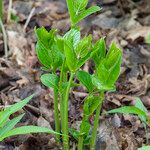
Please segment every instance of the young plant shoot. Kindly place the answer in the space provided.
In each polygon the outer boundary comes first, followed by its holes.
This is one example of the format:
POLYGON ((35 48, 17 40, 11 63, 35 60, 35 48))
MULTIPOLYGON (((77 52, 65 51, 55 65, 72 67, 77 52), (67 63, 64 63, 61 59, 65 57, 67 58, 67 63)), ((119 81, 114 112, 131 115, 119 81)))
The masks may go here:
POLYGON ((10 120, 9 119, 10 116, 14 113, 20 110, 30 101, 33 96, 32 94, 31 96, 30 96, 23 100, 15 104, 10 106, 11 107, 8 107, 2 111, 0 111, 0 142, 4 140, 4 139, 12 136, 25 134, 34 133, 46 133, 59 135, 59 133, 57 133, 54 131, 47 128, 35 126, 23 126, 15 128, 15 125, 21 120, 24 115, 25 114, 22 114, 10 120))
MULTIPOLYGON (((87 8, 88 0, 66 0, 70 17, 71 28, 64 36, 60 36, 54 28, 48 31, 43 27, 36 29, 35 27, 35 31, 37 38, 36 50, 37 56, 43 67, 48 73, 41 75, 41 82, 46 86, 53 89, 54 93, 54 109, 55 127, 55 131, 59 133, 62 132, 63 146, 63 150, 69 150, 69 132, 78 142, 78 150, 83 150, 84 145, 90 144, 90 149, 93 150, 95 149, 96 138, 97 134, 97 129, 99 125, 99 117, 104 99, 105 92, 115 90, 115 83, 119 76, 120 72, 120 68, 122 55, 122 51, 113 42, 108 51, 103 37, 95 43, 92 42, 92 36, 90 35, 85 37, 81 39, 80 30, 78 23, 88 16, 96 12, 100 11, 100 7, 94 6, 87 8), (80 83, 86 87, 89 94, 85 99, 83 109, 83 117, 81 125, 79 131, 69 128, 68 123, 68 106, 69 94, 72 87, 77 86, 74 80, 76 77, 80 82, 80 83), (82 71, 81 67, 90 59, 94 61, 95 67, 95 73, 91 75, 88 72, 82 71), (95 113, 95 117, 93 129, 89 121, 89 117, 95 113), (92 135, 90 135, 90 129, 92 129, 92 135), (58 108, 60 103, 60 109, 58 108)), ((60 137, 58 133, 56 136, 56 140, 60 143, 60 137)))

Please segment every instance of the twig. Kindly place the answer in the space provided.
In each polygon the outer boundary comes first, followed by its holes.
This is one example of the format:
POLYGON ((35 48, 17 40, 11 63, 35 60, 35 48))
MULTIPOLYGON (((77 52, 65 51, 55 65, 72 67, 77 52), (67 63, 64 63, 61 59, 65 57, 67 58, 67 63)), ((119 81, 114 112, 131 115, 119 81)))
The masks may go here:
POLYGON ((8 15, 7 18, 7 22, 10 22, 11 18, 12 5, 12 0, 9 0, 8 15))
POLYGON ((32 17, 35 10, 35 6, 34 9, 33 7, 26 21, 23 29, 24 31, 25 32, 28 25, 31 19, 31 17, 32 17))
POLYGON ((4 48, 5 54, 5 58, 8 58, 8 52, 7 41, 7 37, 6 30, 5 29, 2 21, 0 17, 0 26, 2 30, 4 43, 4 48))

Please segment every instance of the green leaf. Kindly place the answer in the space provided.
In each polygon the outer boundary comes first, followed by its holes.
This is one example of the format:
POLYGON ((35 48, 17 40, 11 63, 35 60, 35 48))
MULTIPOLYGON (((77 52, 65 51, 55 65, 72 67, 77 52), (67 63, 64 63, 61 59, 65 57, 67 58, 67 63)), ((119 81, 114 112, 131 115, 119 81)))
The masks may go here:
MULTIPOLYGON (((145 106, 144 106, 142 101, 138 98, 136 98, 136 100, 135 107, 139 108, 141 110, 146 113, 148 112, 145 106)), ((139 115, 139 116, 141 120, 141 121, 146 122, 146 118, 142 116, 139 115)))
POLYGON ((106 46, 104 38, 100 38, 102 39, 98 40, 94 46, 93 50, 94 48, 94 50, 97 49, 95 55, 94 53, 93 59, 97 67, 98 66, 100 62, 104 57, 105 59, 106 53, 106 46))
POLYGON ((41 42, 37 42, 36 47, 36 53, 39 60, 41 64, 45 66, 45 67, 49 69, 50 68, 52 67, 52 55, 51 57, 48 51, 41 42))
POLYGON ((59 77, 57 75, 53 74, 45 74, 41 76, 41 81, 43 84, 49 88, 51 88, 58 89, 59 77))
POLYGON ((83 113, 85 116, 89 116, 95 111, 102 101, 98 96, 89 96, 85 99, 83 109, 83 113))
POLYGON ((148 117, 146 113, 140 109, 134 106, 125 106, 120 108, 119 108, 108 111, 107 113, 117 113, 130 114, 134 114, 140 116, 142 116, 146 121, 148 118, 148 117))
POLYGON ((80 41, 75 50, 76 55, 78 59, 80 58, 84 58, 88 53, 91 47, 91 42, 92 38, 91 35, 87 37, 85 37, 80 41))
POLYGON ((4 136, 7 132, 14 128, 14 127, 21 119, 24 115, 25 114, 20 115, 18 117, 14 118, 11 120, 5 123, 7 124, 2 128, 0 128, 0 137, 4 136))
POLYGON ((92 92, 94 89, 94 85, 92 83, 92 79, 90 74, 84 71, 78 71, 76 75, 78 80, 86 87, 89 92, 92 92))
POLYGON ((89 133, 90 129, 91 126, 87 120, 83 120, 80 126, 80 135, 83 136, 84 134, 84 137, 87 137, 89 133))
POLYGON ((150 146, 144 146, 140 148, 137 149, 140 150, 150 150, 150 146))
POLYGON ((93 78, 93 84, 100 90, 105 90, 103 91, 112 90, 114 89, 114 85, 120 74, 121 65, 122 55, 122 51, 117 47, 115 43, 113 43, 110 49, 105 58, 104 58, 100 61, 98 66, 97 69, 97 78, 95 75, 93 78))
POLYGON ((75 130, 77 129, 70 128, 68 129, 70 134, 71 134, 74 139, 78 141, 79 135, 79 131, 75 130))
POLYGON ((23 126, 21 127, 20 127, 13 129, 5 134, 3 137, 0 137, 0 141, 1 141, 6 138, 9 137, 19 135, 21 135, 33 133, 46 133, 53 134, 57 134, 61 135, 61 134, 49 129, 44 127, 32 126, 23 126))
POLYGON ((74 49, 71 44, 67 41, 65 41, 64 51, 65 53, 66 58, 66 62, 68 67, 71 72, 75 72, 76 70, 76 66, 78 61, 75 54, 74 49))
POLYGON ((0 115, 0 127, 2 127, 7 120, 8 120, 10 115, 18 111, 24 107, 33 97, 35 95, 32 95, 23 100, 5 109, 0 115))
POLYGON ((79 60, 77 64, 77 67, 75 68, 79 69, 83 64, 84 66, 84 63, 90 59, 90 57, 91 59, 96 52, 98 50, 96 49, 92 51, 89 51, 87 55, 84 57, 80 59, 79 60))
POLYGON ((115 91, 116 90, 114 85, 109 85, 105 84, 102 82, 100 82, 99 78, 95 75, 93 75, 92 78, 92 82, 95 87, 99 90, 102 91, 115 91))
POLYGON ((64 41, 63 37, 59 36, 57 36, 56 39, 56 43, 58 47, 59 51, 62 51, 60 52, 64 53, 64 41))
POLYGON ((75 50, 74 50, 77 46, 80 41, 80 30, 78 28, 74 28, 72 29, 64 35, 64 51, 66 58, 66 62, 68 67, 70 71, 75 72, 76 70, 76 66, 78 61, 75 53, 75 50))
POLYGON ((86 7, 88 3, 88 0, 75 0, 74 2, 74 6, 76 14, 77 16, 80 12, 81 14, 81 10, 82 12, 86 7))
POLYGON ((76 24, 88 16, 92 14, 101 10, 101 8, 97 6, 93 6, 83 11, 82 12, 82 13, 76 16, 75 15, 74 22, 76 24))
POLYGON ((71 23, 73 23, 75 14, 74 7, 74 5, 73 0, 66 0, 68 8, 69 13, 70 15, 71 23))
POLYGON ((41 63, 42 64, 49 69, 51 68, 54 71, 59 67, 61 66, 64 58, 62 51, 63 53, 63 45, 61 49, 60 46, 61 44, 62 46, 62 39, 58 37, 55 35, 56 31, 57 30, 53 30, 53 29, 48 32, 44 27, 36 29, 35 30, 37 37, 38 40, 36 46, 36 50, 37 56, 39 60, 41 63))
POLYGON ((77 28, 73 28, 64 35, 64 40, 68 42, 69 43, 71 43, 68 45, 73 45, 74 50, 75 49, 77 45, 78 45, 80 41, 80 35, 81 37, 79 28, 75 27, 77 28))
POLYGON ((150 44, 150 35, 149 33, 146 39, 146 43, 149 44, 150 44))
POLYGON ((48 32, 44 27, 42 27, 37 29, 35 27, 35 30, 36 36, 38 40, 39 41, 44 45, 46 49, 49 49, 51 47, 49 46, 53 44, 56 31, 56 30, 53 29, 48 32))

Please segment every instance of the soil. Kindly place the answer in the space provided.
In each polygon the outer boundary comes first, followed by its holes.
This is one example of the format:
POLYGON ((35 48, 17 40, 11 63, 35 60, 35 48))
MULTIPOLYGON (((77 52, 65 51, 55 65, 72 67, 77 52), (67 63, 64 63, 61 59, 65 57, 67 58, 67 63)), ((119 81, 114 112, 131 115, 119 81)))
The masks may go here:
MULTIPOLYGON (((150 145, 150 131, 148 126, 145 132, 143 125, 137 116, 133 115, 122 115, 118 114, 108 115, 103 115, 103 112, 123 106, 133 105, 137 97, 141 98, 149 114, 150 106, 150 45, 145 42, 146 37, 150 34, 150 4, 149 0, 94 0, 90 0, 89 5, 98 5, 102 8, 101 12, 90 16, 80 23, 82 35, 92 34, 94 42, 95 41, 102 37, 105 37, 107 45, 110 45, 113 40, 123 49, 123 60, 121 70, 121 74, 116 85, 117 89, 116 92, 110 93, 106 93, 105 101, 103 106, 100 124, 97 139, 96 150, 135 150, 144 145, 150 145)), ((53 100, 53 92, 42 85, 40 81, 40 76, 43 72, 40 67, 41 66, 36 56, 35 49, 36 40, 34 30, 34 26, 39 27, 43 26, 48 30, 56 27, 61 35, 70 29, 69 17, 66 5, 65 0, 27 0, 23 1, 19 0, 14 0, 12 7, 13 16, 12 21, 7 22, 8 5, 9 1, 5 0, 4 3, 5 7, 3 21, 7 36, 7 47, 8 57, 6 58, 6 53, 4 45, 3 35, 0 31, 0 109, 19 101, 34 93, 36 95, 24 109, 19 112, 20 113, 24 111, 25 115, 18 126, 25 125, 35 125, 47 127, 54 129, 53 100)), ((62 149, 62 145, 56 143, 53 135, 41 134, 32 134, 28 135, 8 138, 4 142, 0 142, 0 150, 50 150, 48 149, 57 150, 62 149)), ((86 90, 81 87, 72 89, 69 100, 69 123, 71 127, 75 127, 79 126, 82 116, 82 107, 84 99, 87 94, 86 90)), ((92 62, 88 62, 82 69, 92 72, 93 68, 92 62)), ((72 137, 70 145, 72 150, 76 149, 77 143, 72 137)), ((91 116, 91 123, 93 123, 93 116, 91 116)))

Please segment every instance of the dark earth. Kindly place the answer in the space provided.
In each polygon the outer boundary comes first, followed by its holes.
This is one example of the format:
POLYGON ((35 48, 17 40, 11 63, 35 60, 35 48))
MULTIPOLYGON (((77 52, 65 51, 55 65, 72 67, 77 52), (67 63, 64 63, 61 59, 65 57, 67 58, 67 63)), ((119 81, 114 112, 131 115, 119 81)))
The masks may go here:
MULTIPOLYGON (((98 136, 97 137, 97 141, 96 150, 136 150, 140 147, 146 145, 150 145, 150 129, 149 127, 145 130, 143 125, 137 116, 133 115, 123 115, 119 114, 107 115, 103 115, 103 112, 122 106, 134 105, 136 97, 142 98, 141 99, 150 113, 150 45, 145 43, 145 39, 150 31, 150 0, 144 0, 90 0, 89 5, 98 5, 102 7, 101 12, 93 15, 80 23, 82 35, 92 34, 94 41, 95 41, 102 37, 105 37, 107 45, 110 45, 114 40, 123 51, 123 59, 120 78, 117 82, 117 90, 113 93, 106 93, 105 101, 103 106, 98 136)), ((35 52, 35 48, 36 40, 34 30, 34 26, 39 27, 44 26, 48 31, 52 28, 57 28, 59 33, 63 34, 70 29, 69 18, 66 5, 65 0, 13 0, 12 11, 13 14, 12 21, 7 21, 7 11, 9 2, 8 0, 4 0, 5 6, 4 18, 3 21, 7 36, 7 49, 4 49, 4 44, 3 35, 0 31, 0 109, 19 101, 34 93, 37 94, 36 95, 25 108, 17 113, 25 112, 26 114, 18 125, 37 125, 54 129, 53 104, 53 92, 45 87, 40 82, 40 76, 43 72, 41 70, 41 66, 37 59, 35 52), (28 17, 30 13, 31 18, 28 17), (6 59, 7 52, 8 54, 6 59)), ((57 150, 62 149, 61 145, 57 144, 53 135, 43 134, 30 134, 30 135, 11 137, 0 143, 0 150, 57 150)), ((82 106, 87 93, 82 87, 72 89, 70 96, 69 107, 69 125, 76 128, 78 127, 82 118, 82 106)), ((89 62, 83 66, 84 70, 92 72, 93 68, 92 62, 89 62)), ((75 150, 77 145, 76 141, 72 137, 70 144, 71 150, 75 150)), ((91 123, 93 123, 93 116, 91 116, 91 123)))

